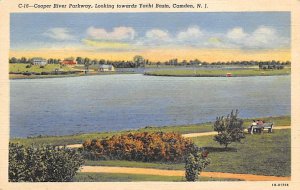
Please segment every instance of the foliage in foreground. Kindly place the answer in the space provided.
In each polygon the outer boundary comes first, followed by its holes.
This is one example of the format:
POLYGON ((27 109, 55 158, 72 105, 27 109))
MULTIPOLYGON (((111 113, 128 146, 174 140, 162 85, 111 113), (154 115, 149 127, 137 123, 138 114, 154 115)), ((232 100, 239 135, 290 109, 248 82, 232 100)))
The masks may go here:
POLYGON ((61 148, 47 145, 48 146, 36 146, 32 145, 28 147, 19 144, 9 143, 9 181, 14 182, 20 182, 24 181, 29 182, 64 182, 71 181, 75 175, 78 169, 83 165, 84 161, 81 155, 75 150, 69 149, 65 147, 61 148))
POLYGON ((273 133, 265 133, 261 135, 250 135, 246 134, 247 138, 243 140, 243 143, 233 143, 227 150, 219 146, 218 142, 212 141, 211 136, 206 136, 193 138, 194 143, 198 146, 205 147, 210 152, 209 157, 211 160, 211 164, 204 170, 214 172, 239 173, 272 176, 291 176, 291 129, 282 129, 284 130, 275 129, 273 133))
POLYGON ((245 138, 244 130, 243 125, 243 120, 238 118, 238 110, 235 111, 237 112, 230 111, 232 112, 226 116, 228 117, 220 116, 222 117, 217 117, 215 122, 213 126, 214 131, 217 131, 218 133, 215 137, 214 135, 214 140, 220 144, 225 146, 226 149, 227 147, 227 146, 233 142, 241 142, 242 139, 245 138))
POLYGON ((187 181, 197 181, 199 177, 200 173, 204 168, 210 164, 210 160, 208 157, 208 151, 204 150, 198 150, 200 149, 196 146, 194 146, 194 150, 189 153, 186 158, 185 165, 185 177, 187 181))
POLYGON ((131 134, 133 133, 117 135, 107 138, 101 140, 97 139, 91 140, 86 140, 83 144, 83 154, 89 159, 101 160, 106 159, 131 160, 138 161, 166 161, 179 162, 184 161, 185 156, 189 153, 194 145, 190 140, 183 137, 179 134, 175 133, 153 132, 143 132, 131 134))

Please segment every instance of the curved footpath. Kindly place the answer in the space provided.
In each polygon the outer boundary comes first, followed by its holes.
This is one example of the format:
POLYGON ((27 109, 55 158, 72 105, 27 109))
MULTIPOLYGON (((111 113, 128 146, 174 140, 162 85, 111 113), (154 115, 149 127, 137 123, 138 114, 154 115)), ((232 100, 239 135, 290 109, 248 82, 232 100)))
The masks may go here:
MULTIPOLYGON (((198 133, 194 133, 182 134, 183 137, 190 138, 204 136, 208 136, 215 135, 218 133, 214 131, 212 132, 208 132, 198 133)), ((72 145, 68 145, 65 147, 72 148, 78 148, 82 147, 82 144, 70 144, 72 145)), ((292 127, 290 126, 277 126, 273 128, 277 130, 280 129, 278 130, 283 129, 288 129, 292 127)), ((244 130, 247 131, 247 129, 244 130)))
MULTIPOLYGON (((165 176, 185 176, 185 171, 183 170, 166 170, 160 169, 142 168, 122 167, 100 166, 83 166, 80 171, 80 172, 85 173, 111 173, 134 174, 141 174, 165 176)), ((218 178, 237 179, 247 181, 290 181, 292 177, 266 176, 263 175, 245 174, 227 173, 219 172, 201 172, 201 176, 206 177, 218 178)), ((195 133, 183 134, 183 136, 189 138, 203 136, 207 136, 214 135, 217 133, 215 132, 206 132, 202 133, 195 133)), ((74 145, 69 145, 66 147, 73 148, 78 148, 82 146, 82 144, 72 144, 74 145)), ((288 129, 292 127, 290 126, 276 126, 278 127, 274 127, 274 129, 288 129)))
MULTIPOLYGON (((99 166, 83 166, 80 171, 82 173, 112 173, 133 174, 141 174, 165 176, 177 176, 181 177, 185 176, 185 171, 181 170, 165 170, 159 169, 141 168, 121 167, 99 166)), ((288 181, 292 179, 289 177, 266 176, 262 175, 244 174, 225 173, 219 172, 201 172, 201 176, 203 177, 222 178, 226 178, 243 180, 248 181, 288 181)))
MULTIPOLYGON (((214 131, 212 132, 196 133, 183 134, 182 136, 185 137, 190 138, 194 137, 205 136, 215 135, 218 133, 214 131)), ((280 129, 278 130, 283 129, 288 129, 292 127, 290 126, 275 126, 274 129, 276 130, 280 129)), ((245 131, 248 131, 246 128, 245 131)))

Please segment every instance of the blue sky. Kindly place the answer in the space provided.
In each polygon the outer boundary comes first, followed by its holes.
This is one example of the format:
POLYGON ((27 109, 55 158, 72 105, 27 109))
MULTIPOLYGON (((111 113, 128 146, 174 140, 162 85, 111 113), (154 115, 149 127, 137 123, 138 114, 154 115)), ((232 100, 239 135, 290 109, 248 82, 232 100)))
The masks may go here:
POLYGON ((129 13, 123 13, 119 14, 113 13, 109 14, 105 13, 86 14, 76 13, 54 13, 12 14, 11 17, 11 47, 16 48, 24 43, 39 42, 53 42, 57 43, 57 41, 50 37, 43 35, 52 28, 67 28, 70 34, 77 38, 73 42, 79 42, 86 37, 86 30, 90 27, 103 28, 110 32, 113 28, 122 26, 134 28, 141 35, 145 34, 147 30, 156 29, 167 31, 172 34, 182 31, 191 26, 198 26, 199 28, 208 32, 217 33, 226 33, 227 31, 236 27, 240 27, 249 34, 261 26, 272 28, 278 32, 279 36, 283 36, 290 40, 290 14, 287 12, 252 12, 250 13, 129 13))
POLYGON ((142 51, 146 49, 171 48, 222 49, 261 50, 284 49, 290 49, 290 12, 254 12, 240 13, 236 13, 15 13, 11 14, 11 49, 15 51, 22 50, 51 49, 64 49, 73 48, 88 51, 125 52, 128 51, 142 51))

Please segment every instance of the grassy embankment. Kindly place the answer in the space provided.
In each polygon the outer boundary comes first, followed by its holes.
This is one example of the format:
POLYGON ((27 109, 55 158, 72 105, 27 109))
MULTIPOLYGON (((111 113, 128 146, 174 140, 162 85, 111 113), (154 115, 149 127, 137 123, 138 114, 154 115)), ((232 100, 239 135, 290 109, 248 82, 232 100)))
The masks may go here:
MULTIPOLYGON (((245 139, 242 144, 236 143, 229 146, 228 150, 226 150, 213 140, 213 136, 207 136, 192 138, 192 139, 198 146, 207 148, 210 152, 209 156, 211 160, 211 164, 204 171, 218 172, 237 173, 277 176, 291 176, 291 136, 290 129, 285 129, 283 130, 274 130, 274 133, 268 133, 252 135, 247 134, 245 139)), ((81 173, 76 176, 75 180, 79 181, 89 179, 93 181, 156 181, 184 181, 183 177, 173 177, 141 175, 113 174, 105 174, 81 173)), ((131 161, 108 160, 106 161, 94 161, 86 160, 85 165, 98 166, 115 166, 148 168, 152 168, 174 170, 184 170, 184 163, 150 163, 131 161)), ((260 118, 267 121, 271 121, 275 122, 277 126, 281 126, 290 125, 290 117, 278 117, 276 118, 260 118)), ((208 181, 223 180, 229 181, 233 179, 209 178, 201 177, 200 180, 203 181, 210 180, 208 181)), ((250 120, 246 120, 245 125, 247 126, 250 122, 250 120)))
POLYGON ((145 75, 158 76, 169 76, 188 77, 226 77, 227 73, 232 73, 230 74, 234 77, 251 76, 265 76, 282 75, 286 75, 291 73, 291 69, 289 68, 284 68, 286 69, 276 70, 261 70, 257 69, 249 70, 251 69, 237 70, 187 70, 162 70, 146 72, 145 75))
POLYGON ((57 64, 48 64, 42 68, 41 67, 37 65, 33 65, 29 68, 25 68, 28 64, 9 64, 9 72, 16 73, 20 73, 18 74, 9 74, 9 78, 12 79, 26 79, 47 78, 56 78, 69 77, 73 77, 91 75, 100 75, 121 74, 132 74, 132 72, 105 72, 89 71, 87 75, 83 72, 77 72, 84 69, 84 66, 77 66, 73 67, 69 66, 61 66, 57 64), (76 72, 78 73, 66 74, 51 74, 43 75, 42 72, 54 72, 57 68, 61 73, 61 71, 65 72, 72 71, 78 71, 76 72), (36 73, 38 74, 25 75, 21 73, 36 73))
POLYGON ((41 67, 37 65, 33 65, 29 68, 27 68, 25 67, 31 64, 9 64, 9 72, 33 72, 37 73, 46 72, 51 72, 55 70, 56 69, 63 71, 69 71, 74 70, 70 67, 66 66, 61 66, 57 64, 49 64, 45 65, 42 69, 41 67))
MULTIPOLYGON (((211 160, 211 164, 204 171, 238 173, 264 175, 287 176, 291 176, 291 151, 290 146, 291 144, 290 129, 277 130, 270 134, 270 133, 250 135, 247 134, 245 139, 242 144, 234 143, 226 150, 214 141, 212 136, 195 137, 191 139, 199 146, 202 147, 206 147, 209 152, 210 152, 209 157, 211 160)), ((98 166, 116 166, 131 167, 152 168, 172 170, 184 170, 184 163, 150 163, 131 161, 110 160, 104 161, 95 161, 87 160, 85 165, 98 166)))
MULTIPOLYGON (((242 144, 234 143, 229 146, 228 150, 226 150, 214 141, 212 136, 195 137, 191 139, 199 146, 207 148, 210 153, 211 164, 204 171, 238 173, 279 176, 291 176, 291 129, 276 130, 275 128, 274 133, 269 133, 250 135, 247 134, 245 139, 242 144)), ((117 134, 140 131, 160 131, 169 132, 173 131, 183 134, 188 133, 212 131, 212 123, 204 123, 206 124, 176 126, 158 127, 149 127, 136 130, 115 132, 99 133, 83 134, 55 137, 41 137, 21 139, 12 139, 11 142, 18 142, 27 145, 34 143, 68 144, 76 143, 80 143, 87 139, 100 138, 117 134)), ((184 181, 184 177, 173 177, 149 175, 124 174, 102 173, 78 173, 73 181, 184 181)), ((98 161, 86 160, 85 165, 96 166, 115 166, 148 168, 152 168, 174 170, 184 170, 184 163, 149 162, 126 161, 120 160, 108 160, 98 161)), ((282 116, 280 117, 257 118, 274 122, 276 126, 290 126, 290 116, 282 116)), ((224 180, 228 181, 233 179, 209 178, 201 177, 200 181, 211 181, 224 180)), ((248 126, 253 119, 245 119, 244 126, 248 126)))
POLYGON ((42 72, 46 72, 48 73, 53 72, 56 70, 60 70, 58 71, 63 72, 74 71, 74 69, 70 67, 66 66, 61 66, 57 64, 48 64, 43 67, 41 67, 38 65, 31 65, 31 67, 30 68, 26 68, 26 66, 28 66, 31 64, 22 64, 18 63, 20 64, 9 64, 9 73, 10 71, 9 78, 12 79, 25 79, 44 78, 50 78, 63 77, 72 76, 76 76, 79 74, 67 74, 53 75, 47 74, 49 75, 42 75, 42 72), (22 74, 25 73, 34 73, 36 74, 26 75, 22 74), (10 74, 13 73, 15 74, 10 74))
MULTIPOLYGON (((142 132, 146 131, 151 132, 157 131, 168 132, 174 132, 182 134, 208 132, 213 131, 212 122, 206 122, 208 123, 194 124, 186 125, 172 126, 168 126, 160 127, 150 126, 142 128, 135 130, 117 131, 113 132, 98 132, 92 133, 80 134, 61 136, 46 136, 26 138, 17 138, 11 139, 11 142, 17 142, 25 145, 29 145, 33 143, 40 144, 66 145, 71 144, 83 143, 87 139, 103 138, 112 136, 113 135, 117 135, 122 133, 135 132, 142 132)), ((285 126, 290 125, 290 116, 280 116, 276 117, 258 118, 263 120, 274 122, 278 126, 285 126)), ((249 126, 253 119, 244 119, 244 126, 249 126)))

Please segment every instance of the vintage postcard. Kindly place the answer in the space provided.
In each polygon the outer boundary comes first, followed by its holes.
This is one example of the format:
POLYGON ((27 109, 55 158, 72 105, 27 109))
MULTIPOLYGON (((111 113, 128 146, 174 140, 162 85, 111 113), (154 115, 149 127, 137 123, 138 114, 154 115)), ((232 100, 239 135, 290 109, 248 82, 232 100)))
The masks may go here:
POLYGON ((1 75, 0 79, 1 91, 1 181, 0 190, 13 189, 82 189, 86 188, 125 189, 241 189, 296 189, 299 182, 299 117, 298 101, 299 91, 299 1, 293 0, 289 2, 261 0, 241 2, 236 0, 220 1, 151 1, 141 0, 65 1, 1 0, 1 11, 1 75))

